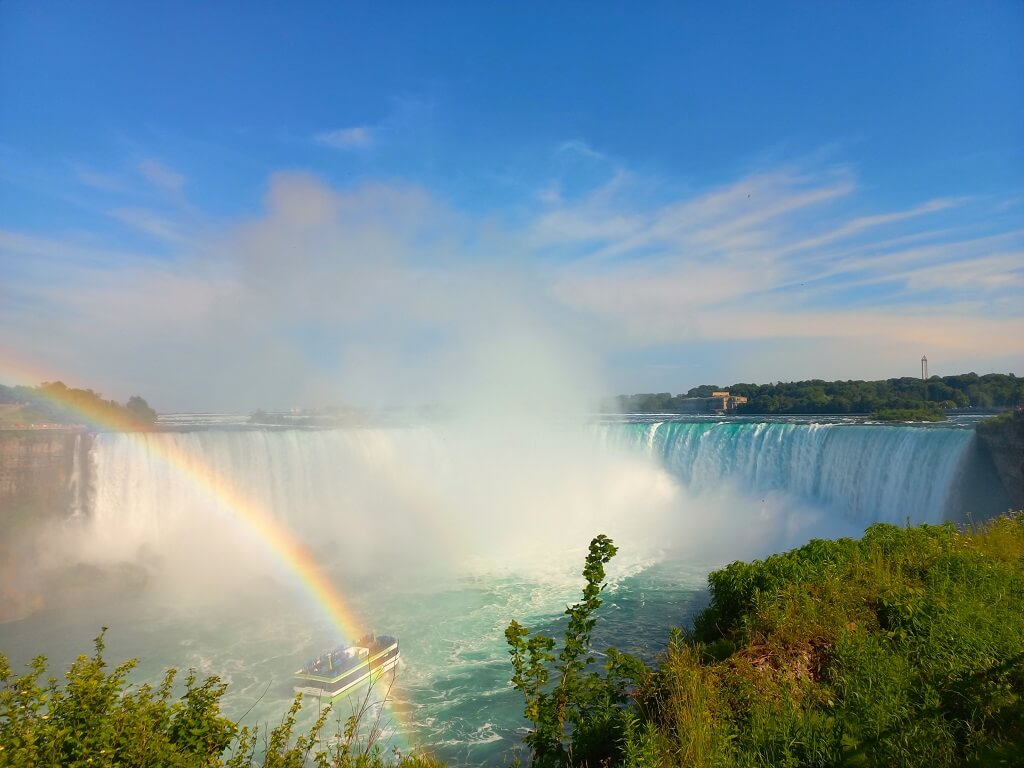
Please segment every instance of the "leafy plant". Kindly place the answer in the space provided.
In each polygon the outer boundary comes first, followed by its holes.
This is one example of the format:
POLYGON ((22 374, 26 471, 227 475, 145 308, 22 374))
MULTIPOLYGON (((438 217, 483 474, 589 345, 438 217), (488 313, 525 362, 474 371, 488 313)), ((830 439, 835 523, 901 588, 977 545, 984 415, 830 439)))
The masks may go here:
POLYGON ((429 755, 406 755, 382 749, 381 707, 371 714, 370 690, 331 739, 323 736, 332 708, 325 706, 308 732, 293 735, 303 697, 297 695, 282 722, 262 735, 258 728, 244 728, 222 715, 220 705, 227 686, 214 676, 199 682, 193 670, 186 675, 182 696, 173 701, 177 671, 169 668, 157 687, 146 684, 133 688, 127 681, 136 660, 125 662, 108 671, 104 656, 104 631, 96 638, 93 656, 80 656, 69 668, 63 685, 55 678, 40 682, 46 670, 46 658, 36 657, 25 675, 15 677, 6 658, 0 653, 0 768, 34 768, 38 766, 131 766, 159 768, 251 768, 300 768, 311 763, 319 768, 437 768, 440 764, 429 755))
POLYGON ((169 669, 158 688, 146 685, 130 692, 126 680, 136 661, 125 662, 107 673, 104 658, 104 634, 96 638, 93 657, 80 656, 69 668, 64 687, 53 677, 44 685, 40 680, 45 671, 45 658, 35 658, 27 675, 14 677, 4 656, 0 658, 0 766, 58 765, 63 766, 107 765, 219 766, 219 758, 239 732, 236 725, 220 715, 219 703, 226 686, 213 676, 199 684, 193 672, 187 676, 184 693, 179 701, 170 703, 176 672, 169 669))
POLYGON ((528 629, 513 620, 505 631, 513 669, 512 683, 525 697, 524 715, 534 726, 524 739, 531 752, 533 764, 539 766, 585 765, 607 761, 624 753, 629 764, 644 765, 640 756, 651 754, 652 734, 631 715, 624 714, 628 685, 642 679, 647 671, 642 662, 615 649, 608 649, 604 676, 593 669, 592 635, 605 583, 605 566, 618 550, 606 535, 599 535, 591 541, 582 574, 586 582, 581 601, 567 608, 568 619, 560 652, 555 656, 555 638, 540 634, 531 635, 528 629))

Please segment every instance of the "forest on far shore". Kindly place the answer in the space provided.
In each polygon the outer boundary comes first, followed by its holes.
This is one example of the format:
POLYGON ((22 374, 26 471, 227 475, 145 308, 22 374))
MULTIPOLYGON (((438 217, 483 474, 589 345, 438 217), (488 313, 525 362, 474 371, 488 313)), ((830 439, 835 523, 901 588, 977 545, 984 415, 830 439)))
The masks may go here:
POLYGON ((45 382, 36 387, 24 386, 11 387, 0 385, 0 426, 81 425, 97 429, 144 429, 154 426, 158 415, 140 395, 131 396, 125 404, 103 398, 102 394, 89 389, 72 388, 59 382, 45 382))
POLYGON ((684 394, 654 393, 619 395, 609 405, 622 412, 685 412, 689 410, 682 400, 710 397, 714 391, 728 391, 732 394, 748 398, 748 402, 737 407, 736 414, 867 414, 887 409, 920 409, 947 410, 960 408, 991 409, 1005 409, 1024 404, 1024 379, 1011 374, 994 373, 979 375, 974 372, 950 376, 933 376, 926 380, 910 377, 873 381, 852 380, 842 381, 813 380, 767 384, 736 383, 730 386, 704 385, 692 388, 684 394))

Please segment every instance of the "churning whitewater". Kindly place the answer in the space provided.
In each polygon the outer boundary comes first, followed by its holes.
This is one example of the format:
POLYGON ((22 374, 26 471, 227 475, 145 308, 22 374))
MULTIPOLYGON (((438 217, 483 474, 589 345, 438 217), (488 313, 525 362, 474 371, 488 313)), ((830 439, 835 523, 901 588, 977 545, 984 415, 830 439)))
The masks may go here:
POLYGON ((783 491, 824 506, 857 522, 936 523, 958 515, 956 488, 971 472, 971 459, 976 450, 974 430, 842 424, 746 423, 699 423, 677 421, 610 425, 601 430, 606 440, 623 440, 659 461, 687 487, 697 491, 709 489, 727 481, 753 493, 783 491))

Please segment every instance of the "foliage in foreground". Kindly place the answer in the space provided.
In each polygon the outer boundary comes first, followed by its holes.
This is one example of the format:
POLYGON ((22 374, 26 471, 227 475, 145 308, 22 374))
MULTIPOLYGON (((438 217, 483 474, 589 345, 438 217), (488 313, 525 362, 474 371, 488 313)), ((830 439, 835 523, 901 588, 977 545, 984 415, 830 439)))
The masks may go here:
POLYGON ((134 689, 126 678, 137 662, 130 660, 109 671, 103 657, 104 641, 101 633, 91 657, 81 656, 69 667, 64 684, 53 678, 40 682, 46 671, 46 659, 38 656, 25 676, 14 676, 5 657, 0 653, 0 768, 51 766, 71 767, 130 766, 161 768, 250 768, 297 768, 311 763, 319 768, 381 768, 386 765, 402 768, 436 768, 439 764, 430 757, 384 752, 379 742, 379 722, 370 722, 368 735, 361 728, 369 718, 368 697, 330 739, 323 734, 331 709, 326 706, 307 734, 293 735, 302 697, 298 695, 280 725, 263 733, 256 728, 241 727, 221 714, 220 703, 227 686, 214 676, 200 682, 191 670, 184 681, 185 692, 174 700, 176 669, 167 670, 159 686, 143 685, 134 689))
POLYGON ((628 750, 643 751, 644 741, 653 731, 652 725, 638 731, 638 720, 626 707, 628 686, 647 672, 639 660, 609 648, 604 675, 593 669, 591 638, 596 621, 595 612, 601 605, 600 592, 604 589, 605 565, 618 550, 608 537, 600 535, 591 542, 583 573, 586 582, 582 601, 566 609, 568 621, 561 649, 557 656, 552 653, 557 642, 549 636, 533 634, 513 619, 505 633, 514 672, 511 683, 526 699, 525 715, 535 725, 523 740, 531 750, 534 766, 555 766, 578 764, 602 765, 620 759, 628 750))
POLYGON ((527 739, 534 765, 713 766, 891 766, 1018 765, 1024 746, 1024 520, 1020 515, 1001 518, 970 532, 948 525, 901 529, 881 524, 870 527, 861 540, 814 541, 799 549, 752 563, 737 562, 708 576, 712 600, 688 634, 675 630, 659 667, 647 671, 636 661, 610 650, 605 676, 572 664, 587 652, 604 565, 615 549, 603 536, 590 545, 583 602, 571 608, 562 654, 551 655, 554 640, 529 634, 514 621, 507 631, 515 672, 514 685, 526 695, 526 715, 535 725, 527 739), (573 612, 580 612, 584 622, 573 624, 573 612), (567 653, 581 641, 585 650, 567 653), (591 562, 599 556, 601 571, 591 562))
MULTIPOLYGON (((708 673, 721 708, 709 718, 730 744, 718 753, 741 765, 882 765, 921 766, 1009 764, 1024 749, 1024 518, 1000 518, 974 531, 959 531, 951 524, 902 529, 881 524, 870 527, 861 540, 814 541, 797 550, 753 563, 735 563, 709 577, 713 603, 697 620, 693 634, 670 645, 667 665, 682 674, 708 673)), ((676 733, 689 732, 676 721, 676 733)))

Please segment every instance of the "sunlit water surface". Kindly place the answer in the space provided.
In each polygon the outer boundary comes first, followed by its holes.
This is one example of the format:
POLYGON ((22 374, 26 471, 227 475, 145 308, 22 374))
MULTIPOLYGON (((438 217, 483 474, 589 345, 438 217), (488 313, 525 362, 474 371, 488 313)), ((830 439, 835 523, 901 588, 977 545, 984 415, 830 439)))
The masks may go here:
MULTIPOLYGON (((402 661, 389 695, 396 701, 381 714, 388 731, 387 744, 405 750, 418 745, 456 765, 507 764, 524 728, 521 696, 509 687, 510 667, 503 632, 512 617, 532 628, 557 634, 559 613, 577 597, 582 580, 566 577, 528 580, 508 575, 486 574, 430 584, 403 584, 388 580, 350 596, 351 609, 375 627, 401 636, 402 661)), ((106 658, 115 663, 134 656, 142 660, 132 679, 155 682, 168 666, 219 676, 229 684, 224 706, 227 714, 251 725, 277 725, 292 700, 291 674, 303 661, 337 642, 332 626, 287 585, 265 588, 260 598, 188 608, 154 599, 141 585, 127 596, 121 584, 114 594, 76 584, 45 611, 19 622, 0 626, 0 646, 17 668, 39 652, 48 655, 53 669, 63 669, 76 655, 88 651, 101 625, 108 626, 106 658)), ((596 648, 615 646, 653 659, 663 649, 669 626, 685 624, 704 601, 702 585, 706 568, 659 562, 619 578, 607 592, 596 635, 596 648)), ((335 703, 335 711, 346 717, 365 694, 365 690, 335 703)), ((309 701, 302 724, 309 725, 316 706, 309 701)), ((582 565, 582 551, 571 553, 582 565)))

